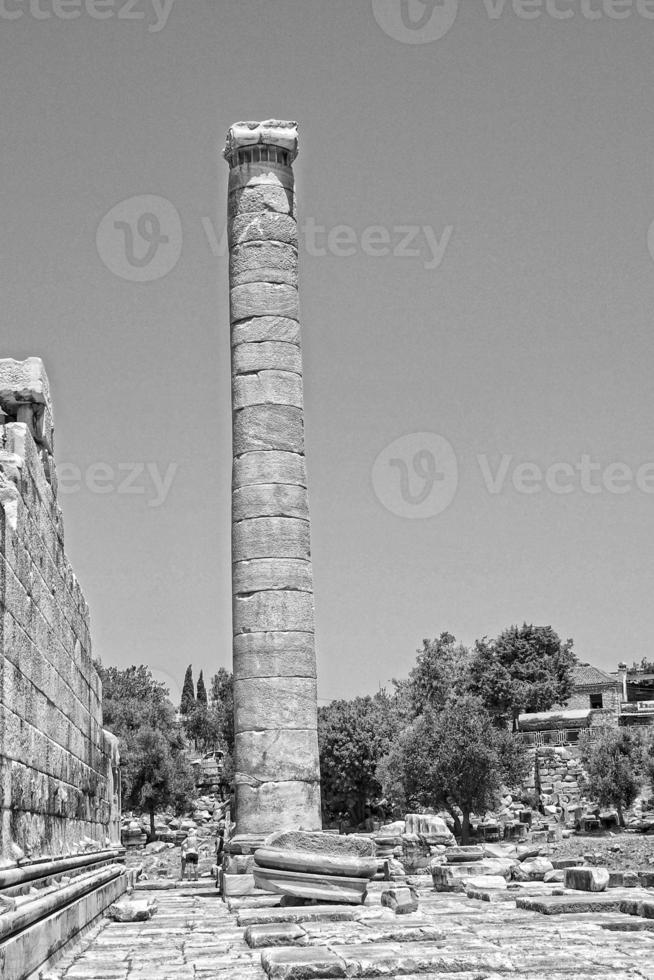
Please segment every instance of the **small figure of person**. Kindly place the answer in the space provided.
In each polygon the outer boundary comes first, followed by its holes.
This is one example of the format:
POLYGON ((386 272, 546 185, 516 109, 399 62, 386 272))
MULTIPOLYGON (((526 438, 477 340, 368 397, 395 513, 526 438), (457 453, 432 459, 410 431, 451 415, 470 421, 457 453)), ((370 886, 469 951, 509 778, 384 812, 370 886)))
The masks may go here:
POLYGON ((198 876, 199 842, 193 830, 182 844, 181 850, 182 872, 181 876, 184 880, 186 867, 189 866, 190 876, 191 880, 197 880, 198 876))

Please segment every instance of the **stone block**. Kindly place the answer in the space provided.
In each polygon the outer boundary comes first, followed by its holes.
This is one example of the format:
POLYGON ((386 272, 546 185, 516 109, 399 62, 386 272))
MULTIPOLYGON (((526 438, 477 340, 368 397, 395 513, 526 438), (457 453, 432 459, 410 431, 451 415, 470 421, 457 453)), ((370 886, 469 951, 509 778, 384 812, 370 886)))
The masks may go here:
POLYGON ((259 867, 255 862, 254 877, 259 888, 288 896, 315 901, 327 901, 358 905, 365 901, 368 883, 368 878, 323 875, 259 867))
POLYGON ((547 858, 541 857, 527 858, 521 863, 515 865, 514 872, 514 877, 520 881, 542 881, 546 875, 554 870, 552 863, 547 858))
POLYGON ((281 370, 266 370, 255 373, 237 375, 232 380, 232 398, 233 408, 237 410, 255 405, 279 404, 292 406, 301 409, 303 405, 303 396, 302 379, 299 374, 281 370))
POLYGON ((360 911, 352 908, 334 905, 316 905, 314 906, 278 907, 268 908, 244 909, 239 912, 237 922, 239 928, 246 928, 251 925, 285 922, 306 923, 324 923, 353 922, 360 911))
POLYGON ((132 898, 113 903, 107 910, 105 914, 110 919, 117 922, 138 922, 150 920, 157 910, 157 905, 156 901, 142 900, 137 900, 132 898))
POLYGON ((301 410, 293 406, 275 404, 277 405, 255 405, 238 410, 234 415, 233 434, 233 450, 235 456, 270 450, 296 453, 300 455, 304 452, 304 428, 301 410))
POLYGON ((258 786, 237 783, 237 823, 241 833, 269 833, 281 829, 291 829, 301 826, 307 829, 319 829, 322 824, 320 800, 320 786, 318 782, 303 782, 295 780, 287 782, 268 782, 258 786))
POLYGON ((505 891, 509 888, 506 879, 500 875, 473 875, 465 879, 465 889, 467 894, 473 891, 505 891))
POLYGON ((320 978, 320 980, 328 980, 347 977, 345 961, 325 947, 313 947, 304 949, 277 949, 267 950, 262 953, 262 966, 270 980, 311 980, 311 978, 320 978))
POLYGON ((234 286, 258 282, 281 283, 290 285, 297 288, 298 282, 298 253, 295 247, 275 241, 254 241, 239 245, 233 245, 230 254, 230 284, 234 286))
POLYGON ((237 562, 263 558, 292 558, 310 560, 309 522, 290 518, 265 517, 267 518, 251 519, 236 523, 233 527, 232 550, 233 561, 237 562))
POLYGON ((303 456, 292 452, 274 451, 255 451, 246 454, 234 460, 233 467, 233 490, 244 486, 279 483, 292 485, 307 486, 306 462, 303 456))
POLYGON ((609 872, 606 868, 594 867, 575 867, 565 869, 565 887, 580 891, 593 892, 601 892, 605 891, 609 883, 609 872))
MULTIPOLYGON (((242 218, 249 214, 272 212, 284 215, 293 216, 295 212, 294 193, 277 181, 268 183, 261 183, 250 186, 230 188, 228 200, 228 220, 231 224, 237 217, 242 218)), ((234 180, 230 175, 230 182, 234 180)))
POLYGON ((270 371, 287 372, 302 375, 302 363, 301 348, 297 345, 292 343, 264 341, 255 343, 241 343, 232 349, 232 372, 234 376, 256 372, 270 371))
POLYGON ((561 896, 516 897, 516 908, 524 910, 538 912, 545 915, 574 914, 613 912, 620 912, 621 898, 608 895, 577 894, 573 895, 568 894, 561 896))
POLYGON ((248 731, 273 731, 281 728, 305 730, 316 729, 316 680, 311 677, 271 677, 267 678, 251 678, 247 680, 234 680, 234 706, 235 728, 236 733, 248 731))
POLYGON ((459 863, 463 862, 468 863, 482 860, 486 854, 483 846, 454 846, 447 849, 444 853, 446 863, 459 863))
POLYGON ((298 233, 297 222, 293 216, 279 211, 265 211, 251 212, 237 213, 229 224, 229 238, 232 246, 254 241, 279 242, 298 248, 298 233))
POLYGON ((468 863, 442 864, 432 861, 430 868, 434 887, 436 891, 464 891, 464 881, 471 877, 476 877, 482 875, 500 875, 508 880, 515 865, 514 861, 499 859, 485 859, 468 863))
POLYGON ((14 413, 20 404, 28 403, 47 406, 51 413, 52 407, 50 397, 49 383, 42 360, 37 357, 30 357, 21 361, 8 358, 0 360, 0 404, 6 413, 14 413))
POLYGON ((315 650, 315 638, 313 633, 293 633, 280 631, 272 633, 242 634, 234 637, 233 645, 234 653, 234 680, 238 681, 251 677, 271 678, 282 677, 316 677, 315 650))
POLYGON ((308 729, 276 729, 265 731, 250 731, 237 733, 235 737, 236 758, 248 760, 248 775, 257 782, 268 782, 298 780, 312 782, 319 780, 320 775, 316 728, 308 729))
POLYGON ((221 874, 221 886, 223 898, 238 896, 251 895, 255 894, 258 890, 254 879, 254 875, 250 873, 228 874, 221 874))
POLYGON ((277 342, 301 345, 301 329, 300 324, 297 320, 283 317, 272 316, 270 317, 254 317, 234 323, 231 330, 231 342, 232 348, 244 343, 277 342))
POLYGON ((411 914, 418 911, 419 905, 418 895, 416 890, 407 885, 397 885, 386 889, 382 892, 381 899, 381 903, 382 907, 389 908, 398 915, 411 914))
POLYGON ((256 850, 254 857, 255 868, 264 868, 315 875, 360 878, 370 880, 377 874, 378 862, 375 857, 363 857, 343 852, 326 853, 325 851, 313 851, 302 849, 274 846, 265 846, 256 850))
POLYGON ((238 562, 233 565, 233 589, 236 594, 285 589, 311 593, 313 588, 311 562, 297 559, 272 559, 257 559, 252 561, 238 562))
POLYGON ((254 925, 247 928, 244 934, 245 943, 252 948, 288 947, 302 945, 306 938, 306 931, 297 924, 284 922, 265 925, 254 925))
POLYGON ((250 854, 246 855, 224 853, 222 863, 222 870, 225 875, 239 875, 248 874, 252 875, 254 863, 254 856, 250 854))
POLYGON ((609 877, 608 888, 633 888, 638 887, 640 883, 637 872, 631 871, 609 871, 609 877))
POLYGON ((300 316, 298 290, 294 287, 282 284, 260 283, 236 286, 230 290, 230 300, 231 322, 235 323, 257 316, 274 316, 287 317, 299 321, 300 316))
POLYGON ((248 633, 282 630, 306 632, 312 631, 314 627, 314 607, 313 594, 308 592, 274 590, 276 591, 256 592, 250 595, 236 596, 233 601, 233 629, 235 634, 243 632, 248 633))
POLYGON ((233 491, 232 500, 233 519, 237 521, 265 517, 289 517, 309 521, 308 495, 305 487, 291 485, 273 484, 260 484, 254 486, 244 487, 233 491))

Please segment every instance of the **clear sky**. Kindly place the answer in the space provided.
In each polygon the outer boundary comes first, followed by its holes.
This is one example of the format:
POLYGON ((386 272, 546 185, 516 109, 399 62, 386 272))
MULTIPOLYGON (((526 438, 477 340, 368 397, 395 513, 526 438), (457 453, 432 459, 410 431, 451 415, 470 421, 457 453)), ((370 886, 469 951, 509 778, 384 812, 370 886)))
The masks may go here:
POLYGON ((605 668, 649 654, 654 623, 652 536, 654 510, 653 361, 654 262, 647 243, 654 212, 654 3, 632 0, 460 1, 443 0, 216 0, 55 0, 5 0, 0 4, 2 356, 43 356, 54 391, 58 458, 68 492, 62 495, 68 553, 91 605, 95 654, 109 664, 148 663, 177 697, 187 663, 208 675, 230 663, 230 410, 227 264, 224 243, 227 167, 219 154, 227 127, 236 119, 297 118, 303 139, 296 168, 303 238, 301 257, 306 413, 321 699, 371 692, 409 671, 421 640, 447 629, 465 643, 526 619, 573 637, 579 656, 605 668))

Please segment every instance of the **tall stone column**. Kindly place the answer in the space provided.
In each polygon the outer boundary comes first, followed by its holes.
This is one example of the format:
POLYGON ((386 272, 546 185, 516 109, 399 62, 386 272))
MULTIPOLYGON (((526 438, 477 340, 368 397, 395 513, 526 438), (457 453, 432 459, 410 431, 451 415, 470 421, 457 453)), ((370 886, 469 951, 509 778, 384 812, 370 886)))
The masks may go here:
POLYGON ((280 829, 321 829, 313 594, 308 497, 304 451, 302 367, 298 291, 298 236, 292 164, 297 154, 297 124, 274 121, 236 124, 228 132, 225 156, 230 166, 228 212, 232 365, 233 432, 232 555, 233 567, 233 647, 236 765, 236 833, 264 835, 280 829))

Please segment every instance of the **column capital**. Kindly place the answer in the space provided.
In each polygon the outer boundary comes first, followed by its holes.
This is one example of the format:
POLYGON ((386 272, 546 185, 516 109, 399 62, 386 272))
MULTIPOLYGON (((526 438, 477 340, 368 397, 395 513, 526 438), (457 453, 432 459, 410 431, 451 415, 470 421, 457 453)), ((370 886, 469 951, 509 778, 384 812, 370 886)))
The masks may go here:
POLYGON ((252 121, 237 122, 230 127, 227 134, 224 155, 231 167, 244 163, 270 162, 291 166, 298 154, 298 124, 293 121, 267 120, 262 122, 252 121))

